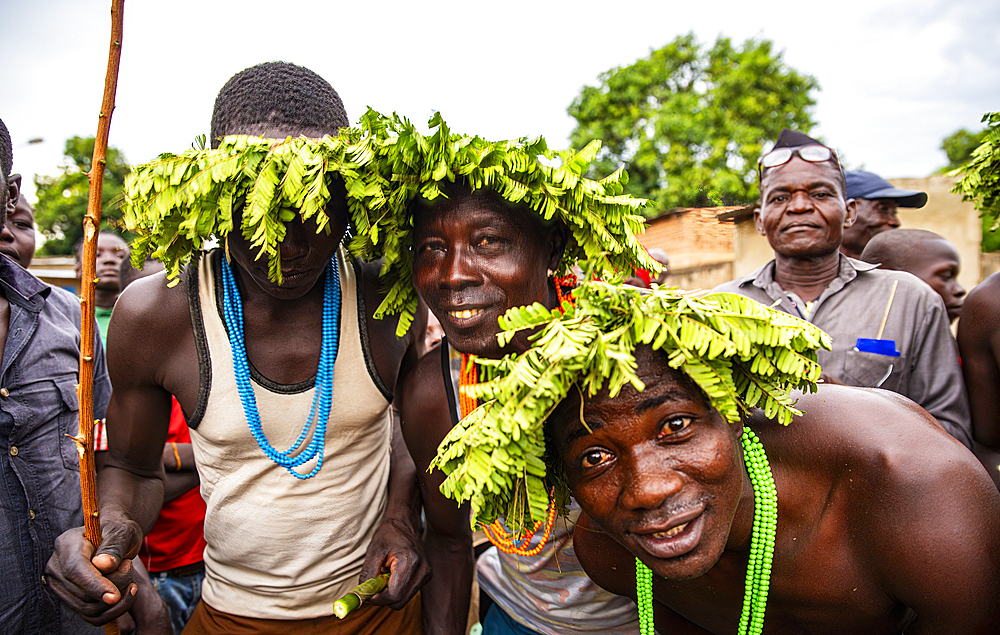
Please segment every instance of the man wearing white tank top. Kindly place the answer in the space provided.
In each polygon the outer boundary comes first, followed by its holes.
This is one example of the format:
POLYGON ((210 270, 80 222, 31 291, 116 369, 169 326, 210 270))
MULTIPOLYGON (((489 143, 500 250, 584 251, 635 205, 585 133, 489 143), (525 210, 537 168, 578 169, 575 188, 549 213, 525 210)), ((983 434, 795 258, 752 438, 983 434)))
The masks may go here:
MULTIPOLYGON (((108 411, 109 458, 99 477, 104 542, 95 549, 76 531, 64 533, 49 568, 50 585, 64 601, 95 623, 102 623, 128 609, 134 597, 126 565, 157 516, 162 501, 161 458, 173 394, 188 419, 206 504, 206 578, 202 601, 184 632, 189 634, 242 632, 271 633, 314 632, 353 635, 381 632, 420 633, 420 587, 429 575, 419 538, 419 501, 412 463, 393 424, 390 406, 398 374, 416 359, 413 333, 424 331, 421 316, 403 338, 395 337, 396 320, 375 320, 371 314, 381 301, 377 266, 353 261, 340 247, 349 219, 343 185, 334 179, 327 211, 329 232, 296 213, 283 217, 285 234, 280 243, 282 282, 272 281, 267 258, 240 232, 242 209, 235 209, 226 249, 209 253, 186 268, 178 285, 169 287, 163 273, 138 281, 119 299, 109 333, 108 357, 114 391, 108 411), (388 588, 342 622, 333 617, 332 602, 358 583, 383 571, 392 571, 388 588), (302 446, 316 450, 304 464, 289 466, 277 449, 302 446), (327 395, 318 412, 325 422, 306 437, 314 393, 327 395)), ((311 70, 274 61, 249 68, 233 77, 219 93, 212 122, 212 142, 237 133, 275 139, 332 135, 349 123, 337 92, 311 70)))

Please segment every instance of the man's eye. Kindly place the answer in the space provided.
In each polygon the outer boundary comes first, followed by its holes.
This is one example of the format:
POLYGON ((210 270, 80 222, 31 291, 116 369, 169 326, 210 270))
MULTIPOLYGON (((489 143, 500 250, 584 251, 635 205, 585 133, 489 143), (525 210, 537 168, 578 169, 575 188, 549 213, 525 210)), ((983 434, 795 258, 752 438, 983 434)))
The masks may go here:
POLYGON ((687 428, 693 421, 692 417, 680 416, 667 420, 661 431, 661 436, 675 434, 687 428))
POLYGON ((588 450, 581 458, 581 468, 586 469, 593 468, 598 466, 605 462, 609 457, 608 453, 603 450, 588 450))
POLYGON ((23 221, 17 221, 13 223, 15 227, 24 230, 33 229, 33 225, 23 221))
POLYGON ((784 195, 775 195, 777 196, 773 196, 770 200, 771 203, 777 203, 784 202, 788 198, 784 195))
POLYGON ((499 238, 494 236, 483 236, 476 241, 476 246, 481 248, 484 247, 488 247, 496 244, 499 242, 499 238))

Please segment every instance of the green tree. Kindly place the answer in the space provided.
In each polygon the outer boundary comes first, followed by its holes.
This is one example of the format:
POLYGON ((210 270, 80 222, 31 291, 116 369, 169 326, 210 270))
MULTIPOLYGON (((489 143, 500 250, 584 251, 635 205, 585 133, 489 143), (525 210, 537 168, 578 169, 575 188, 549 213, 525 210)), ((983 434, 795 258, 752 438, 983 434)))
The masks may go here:
POLYGON ((983 132, 982 141, 972 152, 969 161, 949 174, 959 177, 953 192, 963 195, 963 201, 971 201, 982 214, 984 231, 982 247, 984 251, 995 251, 1000 249, 1000 238, 997 231, 1000 226, 1000 111, 984 114, 982 121, 988 125, 983 132))
POLYGON ((811 93, 819 87, 816 80, 787 66, 768 40, 750 39, 736 49, 728 38, 720 38, 706 50, 690 33, 626 67, 614 68, 600 75, 600 86, 585 86, 567 111, 578 121, 570 139, 577 148, 596 138, 605 143, 593 170, 606 174, 624 165, 630 174, 629 193, 652 200, 650 215, 676 207, 748 203, 757 198, 756 163, 766 142, 774 140, 785 126, 807 133, 814 124, 810 112, 816 101, 811 93))
MULTIPOLYGON (((82 222, 87 209, 89 189, 87 174, 90 170, 95 140, 91 137, 71 137, 65 144, 65 161, 61 168, 61 174, 55 176, 35 175, 34 180, 38 200, 35 206, 36 224, 46 240, 39 250, 39 255, 72 255, 74 246, 83 236, 82 222)), ((102 229, 109 229, 120 233, 115 224, 122 217, 117 202, 120 198, 124 179, 130 169, 120 151, 110 146, 107 153, 102 195, 102 229)))
POLYGON ((975 149, 981 145, 985 139, 988 129, 984 129, 976 134, 966 129, 961 129, 942 140, 941 148, 946 154, 949 162, 947 166, 941 169, 942 174, 958 168, 969 162, 975 149))

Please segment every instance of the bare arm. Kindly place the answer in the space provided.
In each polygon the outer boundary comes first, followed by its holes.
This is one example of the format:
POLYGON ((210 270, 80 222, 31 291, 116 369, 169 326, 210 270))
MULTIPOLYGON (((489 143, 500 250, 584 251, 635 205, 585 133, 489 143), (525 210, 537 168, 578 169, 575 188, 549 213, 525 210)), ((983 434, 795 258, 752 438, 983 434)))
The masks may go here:
POLYGON ((109 331, 107 358, 109 373, 115 389, 108 406, 107 421, 109 447, 98 480, 103 542, 95 548, 84 540, 80 529, 69 530, 60 537, 47 567, 49 585, 65 603, 93 623, 102 623, 127 611, 133 599, 130 559, 137 554, 143 535, 156 520, 163 500, 162 454, 169 423, 170 393, 162 387, 163 363, 178 340, 177 330, 190 329, 183 289, 167 291, 163 285, 163 295, 129 289, 119 301, 109 331))
POLYGON ((469 505, 458 506, 456 502, 443 496, 438 489, 444 477, 440 471, 427 472, 427 468, 436 453, 438 445, 451 428, 452 424, 440 361, 440 350, 434 347, 401 382, 400 399, 404 438, 416 465, 427 525, 424 540, 432 575, 422 593, 424 632, 428 635, 460 635, 465 632, 474 566, 469 505))
POLYGON ((994 633, 1000 620, 1000 519, 1000 495, 971 455, 953 444, 935 444, 933 459, 913 453, 912 459, 890 455, 881 478, 873 477, 870 489, 882 493, 868 498, 872 508, 864 529, 867 552, 888 596, 910 608, 917 615, 906 629, 907 634, 994 633))
POLYGON ((1000 278, 995 274, 971 291, 966 300, 958 329, 958 342, 961 354, 963 374, 970 401, 973 437, 976 443, 975 453, 1000 488, 1000 382, 1000 278))
POLYGON ((162 456, 162 463, 165 471, 164 490, 164 503, 169 502, 186 493, 199 485, 199 477, 195 466, 193 449, 191 443, 179 443, 167 442, 164 448, 162 456))

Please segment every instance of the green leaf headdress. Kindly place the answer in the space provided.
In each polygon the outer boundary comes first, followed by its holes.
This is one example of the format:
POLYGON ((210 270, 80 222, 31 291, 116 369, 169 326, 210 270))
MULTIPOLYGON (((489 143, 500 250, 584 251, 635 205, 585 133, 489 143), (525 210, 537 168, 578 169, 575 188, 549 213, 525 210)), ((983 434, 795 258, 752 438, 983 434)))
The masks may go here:
POLYGON ((374 315, 401 313, 400 327, 407 323, 418 302, 411 278, 413 256, 411 203, 419 199, 429 202, 445 195, 442 187, 455 182, 473 191, 490 190, 510 203, 526 205, 545 221, 562 221, 570 234, 560 273, 567 273, 574 262, 608 276, 615 272, 627 274, 640 267, 656 271, 661 267, 649 257, 635 236, 643 230, 645 221, 640 212, 647 202, 623 193, 628 176, 622 168, 598 182, 584 176, 601 145, 596 140, 580 151, 551 152, 542 138, 490 142, 479 137, 452 133, 438 113, 429 120, 430 134, 422 134, 407 120, 395 115, 390 119, 370 109, 362 119, 362 132, 373 137, 371 148, 374 153, 366 183, 369 195, 350 200, 357 233, 350 246, 365 259, 383 258, 382 277, 389 293, 374 315))
POLYGON ((783 424, 789 424, 796 411, 790 390, 813 390, 821 372, 815 350, 830 347, 830 337, 816 326, 738 295, 691 293, 661 287, 650 292, 593 281, 583 283, 574 291, 575 305, 565 302, 551 312, 538 304, 509 310, 501 320, 501 344, 509 341, 518 330, 540 328, 529 351, 497 360, 477 359, 483 381, 468 388, 470 394, 484 402, 447 435, 430 467, 440 469, 447 475, 440 491, 459 502, 471 501, 474 522, 488 525, 501 516, 512 533, 518 535, 546 517, 550 490, 555 488, 555 503, 565 505, 569 494, 553 456, 546 464, 544 422, 574 386, 590 397, 606 385, 613 397, 628 383, 640 391, 644 387, 637 376, 634 349, 640 343, 665 352, 670 366, 685 373, 701 388, 714 408, 732 424, 752 408, 760 408, 783 424))
POLYGON ((223 138, 218 149, 191 150, 178 155, 164 154, 155 161, 135 167, 125 181, 123 210, 125 227, 139 235, 132 245, 133 264, 139 268, 147 256, 163 261, 169 278, 175 281, 181 269, 209 239, 225 237, 233 228, 234 209, 243 208, 241 231, 261 257, 267 256, 271 279, 281 281, 279 244, 285 235, 285 223, 294 218, 295 208, 305 221, 315 216, 319 231, 328 231, 329 219, 325 210, 331 195, 330 186, 334 179, 341 178, 345 183, 356 181, 370 156, 357 129, 345 128, 336 138, 327 136, 319 140, 303 138, 277 140, 235 135, 223 138))
POLYGON ((660 269, 635 238, 645 225, 640 211, 646 202, 622 193, 628 175, 621 169, 598 182, 583 176, 601 145, 595 141, 579 152, 550 152, 543 139, 489 142, 479 137, 452 133, 437 113, 430 119, 431 135, 420 134, 406 119, 368 110, 358 128, 343 128, 336 138, 275 140, 244 136, 224 137, 219 148, 161 155, 156 161, 135 167, 124 184, 124 225, 139 236, 132 245, 133 263, 139 267, 148 255, 163 262, 172 281, 209 238, 223 238, 234 229, 234 210, 243 209, 241 231, 261 257, 268 257, 271 278, 281 280, 279 244, 296 209, 303 219, 316 218, 320 232, 329 228, 326 206, 331 196, 331 184, 339 178, 345 187, 354 235, 348 247, 353 255, 369 261, 382 258, 381 278, 387 293, 375 316, 400 314, 397 332, 401 336, 408 328, 417 305, 417 295, 411 281, 412 253, 411 204, 418 199, 430 202, 443 195, 442 186, 455 181, 473 191, 488 189, 512 203, 526 205, 546 221, 561 220, 571 234, 563 259, 563 274, 578 260, 593 271, 629 273, 635 268, 660 269))

